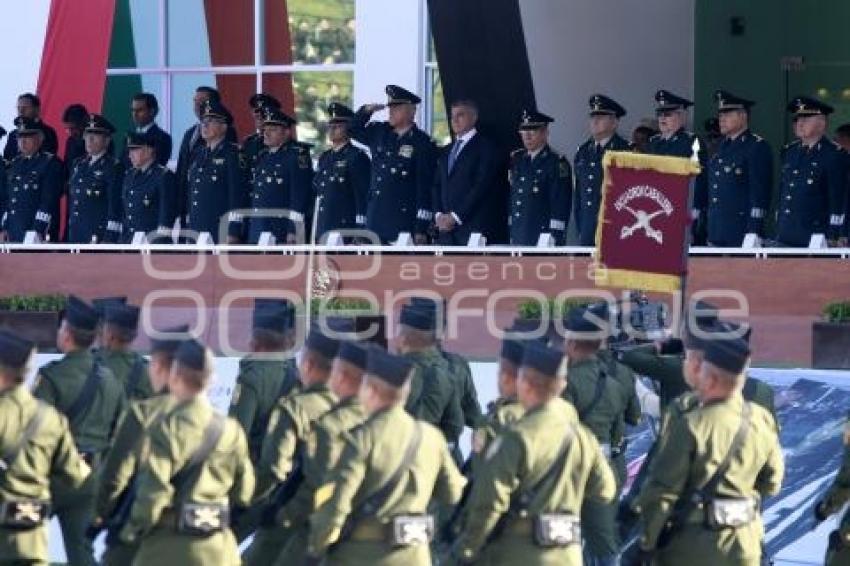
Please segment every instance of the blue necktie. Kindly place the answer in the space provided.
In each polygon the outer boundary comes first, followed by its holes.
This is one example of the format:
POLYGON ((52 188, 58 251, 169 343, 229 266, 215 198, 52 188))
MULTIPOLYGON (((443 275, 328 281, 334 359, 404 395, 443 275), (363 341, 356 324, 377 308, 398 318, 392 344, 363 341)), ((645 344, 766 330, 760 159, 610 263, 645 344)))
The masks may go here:
POLYGON ((462 141, 459 137, 455 142, 450 152, 448 159, 448 172, 451 173, 459 153, 462 143, 462 141))

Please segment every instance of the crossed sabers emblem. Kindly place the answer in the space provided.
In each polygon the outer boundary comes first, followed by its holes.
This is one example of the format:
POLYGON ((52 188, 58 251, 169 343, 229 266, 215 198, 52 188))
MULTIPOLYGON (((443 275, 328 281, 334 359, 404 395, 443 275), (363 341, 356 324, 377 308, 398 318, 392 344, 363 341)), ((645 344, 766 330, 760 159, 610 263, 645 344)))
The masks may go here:
POLYGON ((221 527, 221 521, 220 510, 216 508, 206 507, 201 507, 193 510, 196 527, 200 528, 205 525, 209 528, 213 529, 217 529, 221 527))
POLYGON ((655 241, 659 244, 663 244, 663 235, 661 231, 654 228, 650 224, 653 219, 658 216, 665 213, 664 209, 658 210, 650 214, 643 210, 636 211, 628 206, 625 206, 624 209, 634 216, 636 221, 633 225, 622 227, 620 237, 621 240, 631 237, 638 229, 643 229, 647 236, 655 241))
POLYGON ((41 505, 29 502, 18 502, 15 507, 14 521, 26 521, 36 523, 41 521, 41 505))
POLYGON ((415 522, 407 523, 402 526, 401 538, 409 544, 414 543, 427 543, 429 538, 428 531, 428 527, 426 524, 415 522))

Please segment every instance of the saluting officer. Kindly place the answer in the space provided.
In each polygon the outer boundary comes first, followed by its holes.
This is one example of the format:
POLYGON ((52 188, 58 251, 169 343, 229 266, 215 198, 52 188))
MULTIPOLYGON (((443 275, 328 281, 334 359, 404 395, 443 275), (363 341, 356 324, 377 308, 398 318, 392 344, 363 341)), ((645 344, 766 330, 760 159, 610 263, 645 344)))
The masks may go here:
POLYGON ((606 151, 626 151, 631 149, 631 144, 619 135, 617 129, 620 118, 626 114, 626 110, 617 102, 603 94, 594 94, 589 98, 590 112, 589 126, 591 137, 579 146, 574 159, 575 177, 575 196, 573 207, 580 245, 585 246, 594 246, 602 191, 603 171, 602 161, 606 151))
POLYGON ((176 403, 176 399, 168 393, 168 382, 177 348, 187 336, 188 325, 162 331, 170 337, 152 338, 150 350, 150 376, 153 395, 147 399, 135 400, 130 402, 118 428, 102 469, 101 482, 96 501, 96 517, 89 529, 89 537, 93 539, 103 528, 108 529, 106 540, 106 549, 101 561, 105 566, 125 566, 131 564, 138 549, 138 544, 124 544, 118 536, 129 517, 129 513, 137 493, 139 470, 150 454, 150 444, 147 432, 166 416, 176 403))
POLYGON ((651 470, 649 479, 641 491, 635 508, 641 514, 642 530, 640 546, 646 556, 654 554, 655 563, 677 565, 686 562, 695 566, 723 564, 760 564, 761 543, 765 532, 760 517, 761 499, 779 492, 784 470, 782 453, 774 418, 761 407, 743 399, 740 393, 743 382, 743 373, 749 361, 749 348, 743 339, 726 337, 708 340, 696 385, 699 406, 670 423, 651 470))
POLYGON ((69 211, 67 241, 74 243, 95 243, 110 239, 114 233, 107 232, 108 220, 119 216, 121 207, 121 193, 123 169, 117 159, 107 153, 116 128, 107 120, 98 114, 90 114, 84 130, 85 155, 71 163, 71 176, 69 184, 69 211))
POLYGON ((548 145, 549 125, 554 119, 535 110, 523 110, 519 130, 524 148, 516 150, 511 154, 509 223, 511 245, 536 246, 541 233, 552 233, 557 245, 566 245, 566 230, 569 220, 573 186, 571 169, 567 158, 557 153, 548 145))
POLYGON ((247 205, 246 174, 240 163, 238 146, 226 140, 226 133, 233 121, 232 115, 221 103, 209 100, 202 111, 201 135, 204 141, 204 147, 196 152, 188 170, 188 215, 186 228, 198 233, 207 232, 217 244, 224 235, 228 244, 237 244, 241 242, 243 230, 242 217, 237 211, 247 205))
POLYGON ((241 146, 241 152, 245 165, 251 176, 250 180, 253 182, 253 174, 261 151, 265 148, 264 131, 266 115, 269 110, 281 110, 281 104, 278 99, 270 95, 263 93, 256 93, 250 97, 249 103, 254 121, 255 131, 243 139, 241 146))
POLYGON ((268 109, 264 116, 263 133, 265 148, 260 151, 254 171, 250 199, 250 208, 259 215, 248 217, 248 242, 257 244, 262 232, 271 232, 278 243, 296 243, 298 231, 297 223, 302 224, 306 233, 311 202, 312 162, 310 155, 310 146, 294 139, 296 120, 280 110, 268 109), (290 211, 288 220, 273 209, 285 209, 290 211))
POLYGON ((328 106, 328 139, 332 146, 319 157, 317 171, 313 181, 314 194, 321 197, 317 213, 317 229, 316 240, 320 241, 323 234, 333 230, 344 229, 365 229, 370 176, 370 162, 365 152, 354 146, 351 142, 348 130, 350 121, 354 114, 350 108, 335 101, 328 106))
POLYGON ((29 118, 16 118, 16 139, 19 150, 11 160, 6 171, 7 179, 5 209, 0 220, 0 240, 5 239, 12 242, 22 242, 27 231, 35 231, 43 238, 48 235, 52 224, 57 222, 59 199, 62 189, 62 164, 53 154, 41 151, 45 136, 42 122, 29 118))
POLYGON ((0 492, 0 562, 11 564, 48 564, 48 518, 52 484, 63 484, 72 489, 80 488, 89 475, 89 468, 79 457, 65 417, 47 404, 35 399, 24 384, 34 352, 34 344, 19 337, 11 331, 3 329, 0 333, 0 414, 4 420, 0 437, 0 460, 3 464, 1 473, 3 488, 0 492))
MULTIPOLYGON (((70 296, 57 335, 57 348, 66 355, 60 360, 51 362, 40 368, 33 389, 34 396, 51 404, 66 417, 78 451, 96 475, 126 404, 123 388, 116 378, 96 360, 89 350, 95 340, 98 321, 97 312, 88 304, 74 296, 70 296)), ((67 491, 63 485, 57 485, 53 510, 58 517, 69 562, 76 565, 94 565, 93 547, 86 535, 86 529, 94 517, 94 500, 98 487, 97 475, 81 491, 67 491)))
POLYGON ((594 435, 581 424, 573 406, 560 398, 568 373, 566 361, 561 353, 534 340, 525 345, 517 385, 517 396, 526 412, 516 424, 508 428, 488 446, 471 492, 465 528, 455 543, 454 553, 460 563, 515 564, 581 564, 581 538, 585 527, 579 517, 583 502, 598 501, 609 503, 616 500, 616 481, 594 435))
POLYGON ((140 400, 150 397, 153 393, 148 370, 148 363, 142 355, 132 349, 131 346, 137 335, 140 310, 138 306, 112 303, 105 306, 100 331, 100 346, 95 357, 122 383, 127 400, 140 400))
POLYGON ((429 546, 434 534, 434 517, 428 514, 431 502, 452 506, 459 501, 465 481, 455 465, 442 435, 437 429, 410 416, 402 407, 409 387, 412 366, 409 361, 374 347, 369 349, 366 374, 359 392, 360 401, 369 416, 365 422, 351 431, 338 464, 315 493, 316 512, 311 516, 308 555, 316 565, 324 555, 324 564, 383 564, 389 566, 426 566, 432 564, 429 546))
POLYGON ((650 138, 648 153, 663 156, 692 157, 694 143, 699 140, 699 150, 697 154, 702 171, 694 181, 694 187, 691 213, 695 223, 692 228, 693 242, 697 246, 705 243, 706 222, 705 218, 708 195, 706 164, 707 160, 706 145, 693 133, 686 130, 688 108, 693 106, 693 102, 663 89, 657 91, 655 96, 659 133, 650 138))
POLYGON ((747 232, 763 236, 764 220, 770 201, 772 182, 772 155, 768 143, 762 138, 749 130, 750 108, 756 103, 719 89, 715 94, 718 110, 720 133, 724 136, 708 165, 709 200, 708 205, 708 243, 713 246, 740 247, 747 232))
POLYGON ((156 163, 156 141, 147 134, 129 133, 127 139, 127 145, 131 167, 124 173, 122 192, 122 209, 120 215, 112 218, 108 224, 108 230, 119 235, 123 242, 130 242, 137 231, 147 234, 155 232, 169 239, 177 213, 177 192, 174 175, 168 168, 156 163))
POLYGON ((799 96, 790 101, 787 110, 793 115, 795 135, 798 139, 785 147, 780 174, 780 195, 777 212, 776 239, 780 245, 796 247, 807 247, 812 235, 818 233, 824 234, 831 245, 835 245, 845 222, 846 183, 846 154, 841 147, 827 136, 828 117, 834 110, 831 106, 814 98, 799 96))
POLYGON ((229 524, 230 514, 237 514, 249 504, 255 482, 244 432, 234 420, 216 413, 205 393, 212 375, 214 361, 211 353, 194 339, 182 341, 176 352, 167 388, 177 404, 149 430, 149 453, 139 473, 137 494, 127 523, 121 531, 120 538, 125 545, 140 544, 134 564, 216 564, 234 566, 241 564, 237 545, 229 524))
POLYGON ((412 233, 417 244, 427 243, 426 233, 432 219, 431 193, 436 161, 436 149, 430 137, 416 126, 414 121, 417 105, 422 101, 419 97, 404 88, 394 85, 388 85, 385 90, 388 97, 387 105, 377 104, 365 105, 359 109, 349 123, 349 133, 357 141, 369 147, 372 160, 371 180, 365 225, 385 244, 395 240, 400 232, 412 233), (373 113, 385 107, 389 107, 389 120, 385 122, 369 121, 373 113))

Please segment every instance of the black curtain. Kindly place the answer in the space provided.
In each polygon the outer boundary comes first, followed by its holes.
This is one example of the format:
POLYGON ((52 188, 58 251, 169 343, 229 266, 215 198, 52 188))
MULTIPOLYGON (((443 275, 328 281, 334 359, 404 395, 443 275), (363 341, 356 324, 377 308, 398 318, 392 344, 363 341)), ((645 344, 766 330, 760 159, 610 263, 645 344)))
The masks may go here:
MULTIPOLYGON (((429 15, 447 112, 452 101, 460 99, 472 99, 478 104, 480 112, 478 129, 496 143, 501 149, 505 174, 499 176, 501 184, 493 190, 505 204, 504 217, 507 218, 508 187, 507 182, 508 153, 520 145, 517 128, 522 109, 535 106, 535 97, 518 0, 428 0, 429 15)), ((491 243, 507 242, 507 229, 505 225, 505 233, 491 243)))

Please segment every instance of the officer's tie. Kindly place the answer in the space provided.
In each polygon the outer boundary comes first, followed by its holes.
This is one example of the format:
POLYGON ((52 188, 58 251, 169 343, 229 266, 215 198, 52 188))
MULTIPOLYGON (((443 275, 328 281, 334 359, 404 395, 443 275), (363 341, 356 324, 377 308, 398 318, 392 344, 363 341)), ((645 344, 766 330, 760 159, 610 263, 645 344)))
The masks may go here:
POLYGON ((455 141, 450 152, 448 159, 448 172, 451 173, 458 156, 463 143, 462 139, 458 137, 455 141))

